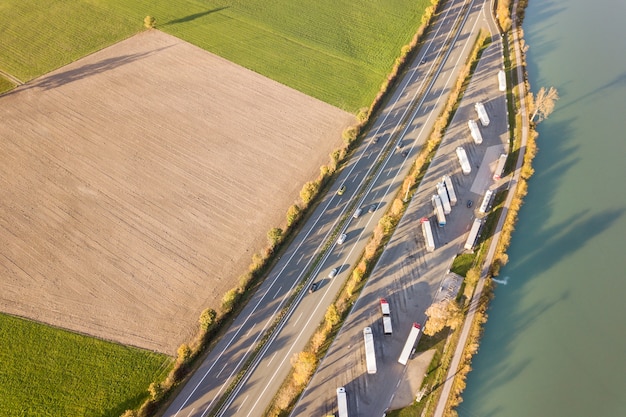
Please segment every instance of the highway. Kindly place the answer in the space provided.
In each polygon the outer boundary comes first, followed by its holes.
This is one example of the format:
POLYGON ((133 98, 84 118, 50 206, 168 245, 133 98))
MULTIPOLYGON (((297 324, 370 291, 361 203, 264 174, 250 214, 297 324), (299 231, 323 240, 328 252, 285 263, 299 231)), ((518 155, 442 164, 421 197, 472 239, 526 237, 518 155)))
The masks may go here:
MULTIPOLYGON (((330 415, 337 411, 336 388, 343 386, 346 390, 350 415, 381 416, 388 410, 407 406, 415 399, 423 373, 416 375, 417 369, 411 359, 406 367, 398 363, 398 358, 413 322, 424 323, 425 311, 442 289, 442 283, 455 256, 462 251, 472 220, 481 215, 476 212, 477 204, 467 207, 468 200, 479 204, 486 190, 504 185, 505 181, 493 182, 492 175, 499 154, 508 152, 508 131, 505 94, 497 88, 496 74, 502 66, 501 46, 496 32, 494 42, 484 52, 466 93, 428 170, 361 295, 310 383, 294 409, 293 416, 330 415), (447 217, 446 227, 438 228, 429 198, 435 193, 435 185, 445 173, 452 178, 458 202, 447 217), (477 146, 470 137, 467 120, 478 118, 473 105, 478 101, 484 102, 492 122, 486 127, 480 126, 484 142, 477 146), (360 332, 365 326, 373 328, 378 372, 374 375, 367 375, 365 367, 365 353, 360 332), (379 304, 380 297, 389 301, 394 332, 391 336, 383 335, 379 304), (435 239, 435 252, 427 252, 419 223, 421 217, 430 217, 435 239), (463 175, 454 152, 457 146, 463 146, 467 151, 472 167, 471 175, 463 175)), ((465 26, 470 39, 474 39, 476 31, 490 20, 479 2, 471 7, 471 12, 465 26)), ((449 59, 449 66, 465 63, 465 53, 458 53, 457 58, 449 59)))
MULTIPOLYGON (((376 224, 395 194, 442 107, 459 66, 463 64, 473 41, 482 2, 452 1, 440 15, 422 49, 364 140, 340 174, 330 193, 322 200, 268 277, 164 414, 168 416, 205 416, 216 412, 215 408, 238 372, 303 279, 307 278, 306 288, 315 280, 321 282, 321 288, 313 294, 302 291, 290 312, 254 364, 253 370, 219 411, 218 415, 261 416, 291 366, 289 360, 293 354, 301 351, 316 327, 362 251, 376 224), (349 236, 343 245, 333 243, 327 251, 323 251, 326 242, 336 239, 340 228, 349 236), (332 268, 339 268, 339 274, 333 279, 326 278, 332 268), (351 218, 356 208, 366 208, 358 219, 351 218), (341 197, 335 193, 343 184, 347 191, 341 197), (318 254, 324 254, 321 262, 315 264, 318 254), (394 147, 400 140, 403 144, 401 150, 394 147), (366 209, 373 206, 377 208, 371 213, 366 209), (406 158, 401 151, 408 151, 406 158)), ((441 265, 440 259, 452 259, 457 250, 454 244, 448 244, 444 252, 436 251, 429 260, 416 255, 423 249, 400 253, 380 264, 397 270, 416 271, 417 276, 406 275, 397 282, 393 307, 398 308, 403 301, 407 309, 425 309, 429 294, 412 284, 414 279, 433 269, 444 274, 448 265, 441 265), (417 259, 419 266, 403 265, 406 259, 417 259)), ((439 245, 456 229, 464 233, 464 223, 460 220, 435 237, 439 245)), ((347 385, 360 376, 354 375, 340 383, 347 385)), ((356 396, 349 393, 349 403, 353 408, 356 396)), ((369 303, 366 293, 358 305, 369 303)), ((414 244, 423 247, 423 243, 413 237, 414 244)), ((475 160, 479 153, 470 153, 470 159, 475 160)), ((486 103, 489 111, 496 103, 486 103)), ((344 373, 337 373, 336 378, 345 378, 344 373)), ((471 221, 471 209, 466 217, 471 221)), ((372 277, 368 289, 376 279, 372 277)), ((339 385, 333 384, 332 393, 339 385)), ((312 414, 305 410, 302 415, 312 414)), ((314 403, 322 403, 321 398, 314 403)))

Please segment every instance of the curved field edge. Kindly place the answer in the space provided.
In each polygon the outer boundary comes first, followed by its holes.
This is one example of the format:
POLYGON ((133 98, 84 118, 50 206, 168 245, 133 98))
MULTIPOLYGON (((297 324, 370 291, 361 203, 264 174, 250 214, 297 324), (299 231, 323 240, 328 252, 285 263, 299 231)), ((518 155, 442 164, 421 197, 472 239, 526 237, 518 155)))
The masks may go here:
POLYGON ((188 0, 177 2, 162 0, 72 0, 47 2, 45 6, 34 0, 6 0, 0 7, 0 12, 7 18, 0 21, 0 42, 4 47, 0 49, 0 69, 23 81, 30 80, 142 31, 144 17, 149 14, 157 19, 157 28, 313 97, 353 113, 372 102, 403 45, 407 44, 419 26, 423 12, 430 1, 391 0, 385 2, 366 0, 357 6, 346 0, 322 0, 305 4, 289 0, 203 1, 188 0))
POLYGON ((172 366, 172 360, 168 356, 148 351, 123 346, 6 315, 0 315, 0 406, 1 414, 15 416, 26 415, 103 416, 119 416, 126 409, 138 406, 148 395, 147 387, 153 380, 162 380, 172 366))

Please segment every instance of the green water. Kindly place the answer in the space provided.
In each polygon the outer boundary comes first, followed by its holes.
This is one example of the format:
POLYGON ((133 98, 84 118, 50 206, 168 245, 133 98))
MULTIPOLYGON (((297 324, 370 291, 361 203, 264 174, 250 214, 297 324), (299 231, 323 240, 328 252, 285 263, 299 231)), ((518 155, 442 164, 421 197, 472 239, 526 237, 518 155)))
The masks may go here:
POLYGON ((475 357, 462 404, 457 408, 461 417, 493 417, 564 416, 573 417, 626 416, 626 36, 622 27, 626 17, 626 0, 574 0, 544 1, 530 0, 524 25, 525 37, 530 47, 528 54, 529 76, 534 92, 541 86, 556 86, 561 96, 554 114, 539 126, 539 153, 535 161, 535 174, 529 183, 529 193, 520 215, 509 252, 510 262, 502 271, 500 278, 508 277, 507 284, 496 288, 479 354, 475 357))

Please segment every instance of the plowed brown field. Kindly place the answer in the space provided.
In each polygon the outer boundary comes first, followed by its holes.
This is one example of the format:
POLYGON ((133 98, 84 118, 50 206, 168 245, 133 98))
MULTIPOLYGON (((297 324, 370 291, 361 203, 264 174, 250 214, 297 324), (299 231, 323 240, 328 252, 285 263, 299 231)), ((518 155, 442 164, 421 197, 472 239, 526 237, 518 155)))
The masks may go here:
POLYGON ((283 223, 287 207, 295 201, 303 183, 316 177, 322 164, 327 163, 329 152, 341 142, 341 131, 353 121, 353 116, 233 64, 171 36, 152 29, 26 84, 0 98, 0 310, 102 338, 171 354, 196 330, 199 313, 206 307, 218 308, 223 293, 237 284, 237 277, 247 269, 252 253, 266 246, 266 231, 283 223))

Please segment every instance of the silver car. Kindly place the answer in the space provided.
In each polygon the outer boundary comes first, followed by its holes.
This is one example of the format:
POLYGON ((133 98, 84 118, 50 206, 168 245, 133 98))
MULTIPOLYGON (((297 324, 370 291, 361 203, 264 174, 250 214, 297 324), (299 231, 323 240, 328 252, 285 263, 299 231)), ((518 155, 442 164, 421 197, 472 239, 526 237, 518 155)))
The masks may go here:
POLYGON ((340 235, 337 241, 338 244, 343 244, 346 240, 347 236, 348 235, 344 233, 340 235))
POLYGON ((329 273, 328 278, 332 279, 333 278, 337 275, 338 271, 338 268, 335 268, 329 273))

